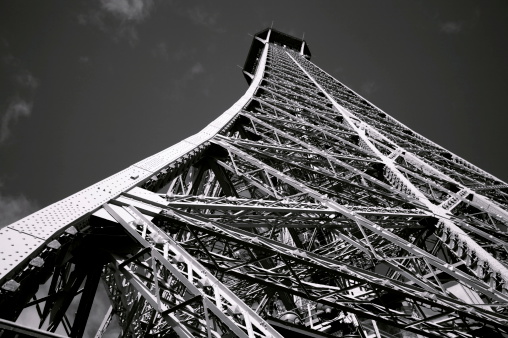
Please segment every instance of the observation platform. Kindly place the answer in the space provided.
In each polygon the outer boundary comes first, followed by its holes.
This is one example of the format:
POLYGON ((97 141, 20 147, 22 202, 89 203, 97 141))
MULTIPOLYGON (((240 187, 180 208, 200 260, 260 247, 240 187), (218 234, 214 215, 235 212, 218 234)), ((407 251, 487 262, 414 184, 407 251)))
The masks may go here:
POLYGON ((296 51, 301 54, 307 59, 310 60, 311 54, 309 47, 305 40, 297 38, 271 28, 267 28, 255 34, 246 60, 243 69, 243 73, 249 85, 250 85, 256 71, 265 43, 272 43, 296 51))

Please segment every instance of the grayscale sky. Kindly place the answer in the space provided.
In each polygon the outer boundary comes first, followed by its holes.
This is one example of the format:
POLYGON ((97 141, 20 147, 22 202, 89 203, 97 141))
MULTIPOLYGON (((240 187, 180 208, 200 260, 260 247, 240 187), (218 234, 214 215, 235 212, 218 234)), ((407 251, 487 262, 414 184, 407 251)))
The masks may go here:
POLYGON ((142 0, 44 1, 2 0, 0 6, 0 226, 76 192, 198 131, 234 103, 248 87, 237 65, 243 65, 253 34, 274 23, 274 28, 307 39, 316 64, 416 131, 504 180, 508 180, 506 154, 507 109, 504 102, 508 92, 508 1, 496 1, 168 1, 142 0))
POLYGON ((316 64, 409 127, 504 180, 508 180, 506 153, 507 110, 505 103, 508 91, 508 1, 262 1, 170 1, 142 0, 44 1, 2 0, 0 4, 0 226, 68 196, 198 131, 233 104, 248 89, 238 65, 243 65, 253 34, 273 24, 274 28, 307 40, 316 64))

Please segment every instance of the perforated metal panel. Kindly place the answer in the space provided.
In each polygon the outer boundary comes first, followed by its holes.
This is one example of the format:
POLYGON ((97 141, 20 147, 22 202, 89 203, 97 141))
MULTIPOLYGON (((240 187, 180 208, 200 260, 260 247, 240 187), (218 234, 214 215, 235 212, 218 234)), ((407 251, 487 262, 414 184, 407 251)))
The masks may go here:
MULTIPOLYGON (((110 250, 115 260, 102 273, 124 334, 136 335, 176 333, 189 338, 198 333, 220 336, 279 336, 275 330, 265 331, 271 324, 258 319, 252 309, 261 315, 281 319, 273 323, 288 330, 296 328, 315 336, 340 335, 385 336, 385 327, 392 334, 405 335, 405 330, 425 336, 441 336, 444 331, 463 337, 508 333, 503 307, 508 301, 508 278, 505 231, 507 215, 504 190, 492 194, 491 189, 505 189, 508 185, 477 174, 481 172, 420 138, 389 119, 328 75, 318 70, 303 55, 303 41, 278 32, 260 57, 262 39, 271 40, 271 28, 256 36, 251 62, 260 66, 245 95, 202 131, 65 200, 43 210, 35 218, 16 223, 3 232, 5 248, 0 254, 10 280, 0 293, 17 291, 24 300, 11 297, 7 307, 1 303, 0 310, 26 306, 34 291, 28 287, 39 270, 26 269, 28 261, 51 241, 51 248, 60 246, 51 238, 71 224, 90 221, 93 227, 88 238, 64 236, 57 239, 63 244, 54 265, 63 268, 53 275, 61 288, 48 295, 61 294, 77 283, 69 272, 87 272, 86 285, 96 275, 92 265, 81 266, 81 251, 73 250, 83 242, 87 254, 96 249, 87 245, 119 244, 110 250), (270 72, 259 91, 255 93, 269 55, 270 72), (241 110, 242 115, 235 135, 227 132, 241 110), (169 182, 168 196, 151 193, 169 182), (139 246, 125 240, 115 230, 123 229, 139 246), (218 266, 226 286, 212 278, 218 266), (188 313, 199 320, 199 326, 188 326, 188 313), (209 144, 220 146, 222 150, 205 152, 209 144), (119 224, 110 224, 94 217, 100 217, 119 224), (271 229, 252 232, 247 228, 271 229), (483 198, 476 190, 488 192, 483 198), (463 296, 471 289, 473 297, 463 296)), ((85 286, 71 332, 82 332, 85 328, 79 308, 88 315, 92 289, 85 286)), ((55 302, 50 313, 65 310, 60 302, 55 302)))
POLYGON ((11 229, 38 237, 43 240, 49 239, 54 233, 63 228, 94 210, 120 193, 130 188, 150 175, 151 173, 136 167, 132 166, 124 170, 65 199, 55 203, 8 226, 11 229))
POLYGON ((137 163, 133 166, 138 167, 151 172, 156 172, 160 170, 165 166, 173 162, 179 158, 192 151, 196 146, 184 140, 164 150, 137 163))
POLYGON ((1 243, 0 248, 0 279, 4 277, 12 268, 26 259, 29 258, 33 251, 43 244, 44 241, 31 235, 24 234, 9 228, 2 228, 0 232, 1 243))
MULTIPOLYGON (((102 205, 122 193, 141 183, 163 168, 196 150, 196 148, 203 145, 227 125, 250 99, 262 78, 267 49, 265 49, 262 67, 258 67, 258 71, 254 80, 246 93, 225 112, 206 127, 200 132, 164 150, 141 161, 120 172, 105 179, 83 190, 34 213, 2 229, 3 233, 11 231, 18 237, 10 237, 0 234, 0 248, 8 247, 11 242, 8 238, 17 238, 21 241, 30 239, 30 250, 24 253, 28 256, 37 249, 38 245, 54 237, 56 233, 72 224, 78 228, 87 222, 87 215, 99 210, 102 205)), ((0 251, 0 260, 10 270, 15 268, 23 259, 5 251, 0 251)))

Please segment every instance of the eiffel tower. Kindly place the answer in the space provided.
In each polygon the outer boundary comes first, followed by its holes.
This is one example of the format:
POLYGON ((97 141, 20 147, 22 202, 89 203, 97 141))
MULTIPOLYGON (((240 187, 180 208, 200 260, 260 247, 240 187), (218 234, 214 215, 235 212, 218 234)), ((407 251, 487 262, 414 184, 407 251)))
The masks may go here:
POLYGON ((82 337, 100 284, 107 292, 111 305, 95 337, 102 337, 114 315, 118 319, 122 337, 508 337, 508 284, 507 255, 508 185, 502 181, 406 127, 310 62, 311 54, 307 42, 270 28, 255 35, 242 72, 250 87, 234 105, 198 133, 93 185, 0 230, 0 337, 82 337), (33 311, 33 327, 15 322, 23 311, 33 311))

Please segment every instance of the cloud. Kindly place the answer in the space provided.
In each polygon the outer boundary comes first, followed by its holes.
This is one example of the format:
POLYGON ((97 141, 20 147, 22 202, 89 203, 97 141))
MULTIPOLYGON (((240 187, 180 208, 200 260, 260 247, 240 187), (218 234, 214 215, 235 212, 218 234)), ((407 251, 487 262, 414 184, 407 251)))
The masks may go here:
POLYGON ((32 103, 18 97, 14 97, 9 104, 7 109, 1 118, 0 123, 0 144, 4 143, 11 135, 10 126, 14 123, 21 117, 30 117, 32 110, 32 103))
POLYGON ((456 34, 462 31, 462 24, 458 22, 448 21, 450 22, 441 23, 440 26, 440 30, 448 34, 456 34))
POLYGON ((99 10, 93 9, 95 10, 91 10, 87 13, 86 14, 82 13, 77 16, 78 23, 85 26, 88 25, 94 26, 98 28, 104 32, 107 28, 105 21, 105 12, 99 10))
POLYGON ((215 26, 217 24, 218 12, 211 12, 206 10, 203 6, 199 5, 197 6, 191 7, 187 9, 187 16, 194 24, 199 25, 211 27, 215 26))
POLYGON ((148 17, 151 10, 154 4, 152 0, 101 0, 101 7, 108 12, 119 18, 123 20, 136 21, 141 21, 148 17))
POLYGON ((133 25, 126 24, 122 24, 117 28, 116 32, 116 36, 115 36, 117 40, 121 40, 124 39, 128 41, 132 46, 136 44, 139 39, 139 35, 137 30, 135 26, 133 25))
POLYGON ((82 13, 77 16, 78 23, 82 25, 88 25, 93 26, 110 35, 115 41, 126 40, 133 46, 138 42, 139 36, 136 26, 149 17, 154 7, 154 0, 100 0, 100 7, 89 10, 86 14, 82 13))
POLYGON ((188 73, 189 73, 189 76, 191 79, 196 75, 203 73, 205 70, 202 64, 198 62, 199 63, 197 63, 191 67, 188 73))
POLYGON ((196 54, 197 50, 196 48, 187 49, 185 48, 180 48, 175 50, 174 50, 171 56, 174 60, 178 61, 186 59, 196 54))
POLYGON ((153 48, 151 52, 154 57, 168 60, 169 58, 169 51, 166 43, 165 42, 161 42, 154 48, 153 48))
POLYGON ((18 220, 23 217, 32 213, 36 211, 40 208, 37 202, 33 201, 29 199, 23 195, 13 196, 9 196, 5 195, 0 192, 0 228, 10 224, 18 220))
POLYGON ((15 75, 15 81, 21 86, 33 90, 37 88, 39 84, 38 80, 30 73, 26 70, 22 70, 22 71, 15 75))
POLYGON ((78 63, 86 64, 90 62, 90 57, 86 56, 80 56, 78 60, 80 62, 78 63))
POLYGON ((183 89, 188 86, 189 83, 193 81, 199 76, 205 73, 205 67, 199 62, 197 62, 189 68, 179 79, 172 79, 170 82, 167 95, 170 101, 177 101, 183 99, 183 89))
POLYGON ((178 10, 179 14, 189 19, 194 25, 202 26, 217 32, 222 32, 225 30, 218 26, 218 20, 220 16, 219 12, 215 10, 208 10, 205 6, 201 5, 197 5, 190 7, 183 7, 178 10))
POLYGON ((377 86, 374 81, 366 81, 368 82, 364 82, 361 86, 361 92, 367 95, 374 93, 376 90, 377 92, 377 86))
POLYGON ((150 52, 153 57, 165 60, 179 61, 192 59, 196 56, 197 52, 197 48, 194 47, 190 48, 185 48, 172 45, 169 49, 167 42, 160 42, 151 49, 150 52))
POLYGON ((20 117, 30 117, 33 107, 33 99, 35 92, 39 85, 39 80, 30 73, 29 71, 22 67, 21 62, 10 53, 8 41, 2 39, 1 51, 5 55, 3 58, 3 64, 1 64, 11 80, 10 88, 10 92, 5 94, 6 101, 2 102, 1 107, 5 110, 0 110, 0 145, 4 143, 11 135, 11 128, 13 124, 17 122, 20 117))

